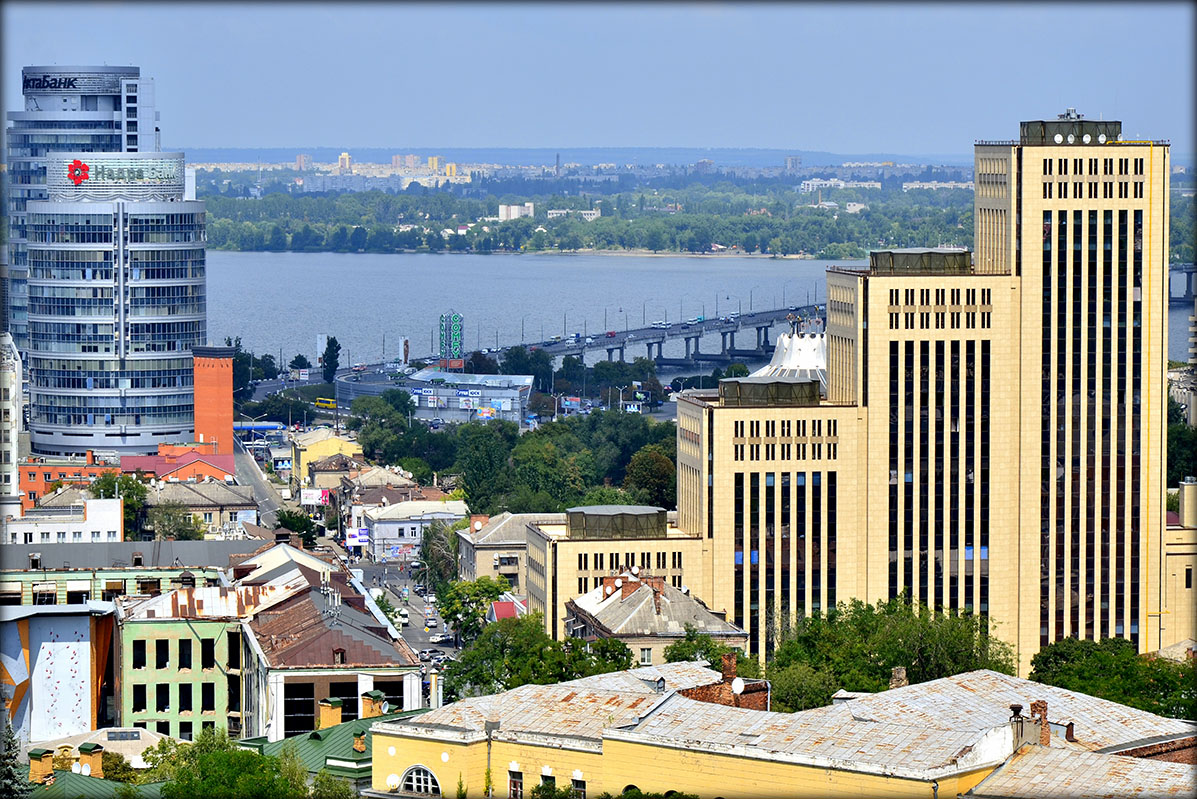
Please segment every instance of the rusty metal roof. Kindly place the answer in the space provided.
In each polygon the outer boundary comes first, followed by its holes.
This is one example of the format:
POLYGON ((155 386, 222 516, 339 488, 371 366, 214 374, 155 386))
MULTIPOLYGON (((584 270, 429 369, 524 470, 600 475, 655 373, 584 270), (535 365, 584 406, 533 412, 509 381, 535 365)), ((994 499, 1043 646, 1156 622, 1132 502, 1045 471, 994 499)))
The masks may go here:
POLYGON ((238 619, 252 614, 283 600, 308 587, 307 579, 296 572, 290 580, 268 584, 230 587, 210 587, 178 588, 150 598, 119 597, 118 601, 127 620, 136 621, 159 619, 238 619))
POLYGON ((345 659, 335 667, 351 668, 400 666, 418 667, 418 659, 404 640, 392 640, 385 629, 371 615, 348 604, 335 604, 315 586, 305 590, 255 615, 247 624, 272 668, 295 668, 334 667, 334 651, 343 650, 345 659))
POLYGON ((971 797, 1005 797, 1011 799, 1042 799, 1103 797, 1110 799, 1157 797, 1191 797, 1197 794, 1197 769, 1195 765, 1077 751, 1028 744, 965 795, 971 797))
POLYGON ((1106 749, 1161 735, 1197 733, 1197 726, 1191 722, 1167 718, 1096 697, 988 670, 978 670, 852 699, 843 703, 857 719, 881 722, 891 721, 945 729, 987 729, 1006 723, 1010 717, 1010 704, 1019 704, 1028 709, 1033 700, 1046 700, 1048 721, 1065 727, 1071 721, 1078 747, 1090 750, 1106 749))

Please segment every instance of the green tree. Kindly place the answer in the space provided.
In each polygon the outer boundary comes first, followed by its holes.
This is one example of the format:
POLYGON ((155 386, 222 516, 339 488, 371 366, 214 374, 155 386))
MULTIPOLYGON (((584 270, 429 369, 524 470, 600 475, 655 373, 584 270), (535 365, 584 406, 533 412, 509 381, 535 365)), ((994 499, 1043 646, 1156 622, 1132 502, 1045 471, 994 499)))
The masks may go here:
POLYGON ((1168 443, 1167 486, 1176 486, 1187 476, 1197 475, 1197 428, 1184 424, 1170 424, 1167 429, 1168 443))
POLYGON ((770 668, 768 672, 774 698, 773 709, 780 712, 795 712, 806 709, 826 706, 832 703, 832 696, 840 689, 837 681, 831 674, 815 669, 807 662, 799 662, 783 668, 770 668))
POLYGON ((291 788, 293 795, 304 797, 307 793, 307 770, 298 756, 297 745, 294 740, 287 740, 278 755, 278 768, 279 774, 291 788))
POLYGON ((97 498, 119 498, 123 500, 124 523, 126 539, 140 533, 142 514, 145 507, 148 490, 147 485, 136 476, 129 474, 121 474, 113 470, 103 473, 95 478, 90 485, 90 493, 97 498))
POLYGON ((630 667, 631 653, 617 638, 589 645, 578 639, 569 639, 563 642, 553 641, 545 631, 543 617, 538 612, 523 616, 501 620, 486 626, 479 637, 463 650, 458 660, 449 665, 445 673, 445 688, 447 696, 454 698, 495 693, 511 689, 527 683, 550 684, 630 667))
POLYGON ((325 383, 333 383, 336 372, 339 366, 339 355, 341 347, 335 336, 330 336, 327 341, 326 347, 322 356, 322 375, 325 383))
POLYGON ((477 638, 485 624, 485 616, 492 602, 496 601, 509 587, 507 582, 486 576, 473 581, 458 580, 451 582, 443 592, 437 594, 439 607, 443 618, 461 638, 463 644, 467 644, 477 638))
POLYGON ((718 642, 709 634, 700 632, 692 625, 686 625, 684 637, 666 647, 664 654, 667 662, 678 662, 704 660, 713 669, 720 670, 722 666, 722 659, 725 654, 735 654, 737 661, 737 672, 739 676, 754 678, 760 676, 759 666, 757 661, 746 656, 742 650, 718 642))
POLYGON ((425 527, 420 547, 421 570, 419 575, 425 585, 430 586, 438 598, 447 591, 450 581, 457 577, 456 560, 455 531, 448 525, 438 520, 425 527))
MULTIPOLYGON (((857 600, 799 619, 792 628, 783 619, 778 632, 778 645, 766 674, 771 677, 795 665, 806 664, 812 671, 823 675, 839 689, 874 692, 887 689, 893 667, 905 666, 910 683, 923 682, 981 668, 1014 674, 1014 659, 1010 645, 990 635, 992 622, 982 617, 937 613, 922 605, 912 605, 900 597, 870 606, 857 600)), ((795 689, 795 695, 779 694, 775 686, 774 697, 779 704, 795 709, 803 707, 804 698, 817 694, 828 682, 804 671, 788 673, 784 684, 795 689)))
POLYGON ((305 548, 314 548, 317 536, 316 524, 304 511, 295 511, 281 507, 276 514, 277 524, 275 529, 284 528, 301 535, 305 548))
POLYGON ((465 425, 459 433, 459 464, 467 501, 474 512, 494 512, 500 497, 510 490, 511 470, 508 464, 514 441, 500 424, 465 425))
POLYGON ((306 790, 301 793, 281 774, 277 758, 263 756, 251 751, 238 749, 230 751, 218 751, 199 754, 194 765, 180 768, 175 779, 162 787, 161 795, 163 799, 190 799, 197 796, 234 797, 241 799, 296 799, 306 795, 306 790))
POLYGON ((1066 638, 1042 648, 1033 658, 1030 679, 1070 690, 1079 691, 1160 715, 1193 720, 1197 719, 1197 695, 1192 688, 1197 682, 1197 661, 1191 659, 1181 664, 1164 658, 1139 656, 1133 643, 1123 638, 1109 638, 1098 641, 1072 638, 1066 638))
POLYGON ((147 514, 148 525, 153 531, 156 539, 193 540, 202 540, 204 533, 202 524, 183 503, 176 501, 167 501, 150 507, 147 514))
POLYGON ((642 492, 647 503, 668 509, 676 507, 676 468, 671 460, 660 452, 654 445, 649 445, 636 452, 629 461, 626 470, 623 489, 633 492, 642 492))
POLYGON ((225 344, 234 348, 233 363, 233 400, 239 404, 244 402, 252 397, 253 391, 251 384, 253 377, 252 355, 242 350, 240 337, 234 338, 226 337, 225 344))
POLYGON ((0 736, 0 795, 14 799, 29 799, 33 791, 33 786, 28 780, 29 767, 26 762, 22 762, 21 749, 10 722, 8 713, 3 713, 0 722, 4 728, 0 736))
POLYGON ((102 754, 102 766, 105 779, 125 783, 134 783, 138 777, 137 772, 121 753, 105 750, 102 754))
POLYGON ((297 354, 290 362, 288 366, 291 369, 310 369, 311 367, 310 361, 302 354, 297 354))
POLYGON ((266 244, 266 249, 270 251, 280 252, 287 249, 287 236, 279 225, 275 224, 271 228, 268 240, 266 244))
POLYGON ((321 768, 315 775, 310 795, 311 799, 356 799, 357 794, 353 787, 348 781, 333 776, 325 768, 321 768))
POLYGON ((208 728, 202 729, 193 742, 189 743, 170 738, 163 738, 153 747, 146 749, 142 756, 149 767, 138 775, 138 783, 143 784, 178 780, 183 771, 196 771, 199 757, 208 754, 232 752, 236 747, 224 728, 208 728))
POLYGON ((368 232, 366 228, 361 226, 353 227, 348 240, 348 249, 352 252, 356 252, 365 251, 368 237, 368 232))

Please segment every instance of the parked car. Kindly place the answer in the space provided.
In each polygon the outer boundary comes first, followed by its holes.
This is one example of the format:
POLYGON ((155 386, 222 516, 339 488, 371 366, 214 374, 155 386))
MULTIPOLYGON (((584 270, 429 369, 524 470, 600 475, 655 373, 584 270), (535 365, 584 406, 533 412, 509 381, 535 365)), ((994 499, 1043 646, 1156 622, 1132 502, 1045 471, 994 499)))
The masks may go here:
POLYGON ((451 633, 440 633, 430 636, 429 642, 435 644, 452 644, 455 640, 455 636, 451 633))
POLYGON ((435 648, 430 648, 428 649, 420 650, 418 654, 420 662, 429 662, 434 656, 446 654, 443 650, 435 648))

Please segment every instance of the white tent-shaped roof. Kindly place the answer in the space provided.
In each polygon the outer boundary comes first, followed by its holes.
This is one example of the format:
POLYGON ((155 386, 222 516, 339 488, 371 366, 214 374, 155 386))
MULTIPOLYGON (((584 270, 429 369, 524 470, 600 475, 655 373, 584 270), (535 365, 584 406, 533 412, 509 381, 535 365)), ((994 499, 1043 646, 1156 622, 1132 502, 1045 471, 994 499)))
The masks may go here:
POLYGON ((815 380, 820 383, 822 393, 826 393, 827 384, 826 361, 826 336, 821 326, 805 329, 779 335, 771 362, 752 374, 753 377, 779 377, 815 380))

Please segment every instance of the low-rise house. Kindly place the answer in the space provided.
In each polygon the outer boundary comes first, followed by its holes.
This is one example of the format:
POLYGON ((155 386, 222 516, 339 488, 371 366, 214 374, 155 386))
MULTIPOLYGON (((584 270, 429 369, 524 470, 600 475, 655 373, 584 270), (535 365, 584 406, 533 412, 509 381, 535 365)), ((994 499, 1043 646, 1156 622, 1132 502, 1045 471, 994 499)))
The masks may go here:
POLYGON ((81 494, 75 489, 62 489, 63 493, 70 491, 75 500, 70 505, 56 505, 32 508, 19 517, 6 517, 1 521, 0 540, 4 544, 95 544, 105 542, 116 542, 124 540, 124 525, 123 504, 120 499, 94 499, 81 494))
POLYGON ((4 568, 0 570, 0 606, 77 604, 90 600, 113 601, 117 596, 137 594, 153 595, 178 586, 214 585, 227 584, 223 572, 233 556, 246 556, 263 547, 262 540, 207 541, 108 542, 81 547, 68 544, 29 545, 19 544, 4 545, 4 568))
POLYGON ((123 756, 133 769, 146 769, 150 765, 143 759, 143 754, 146 750, 155 748, 160 741, 170 737, 149 729, 133 727, 108 727, 24 746, 26 757, 33 748, 49 749, 59 755, 66 754, 78 760, 86 763, 84 746, 88 744, 97 744, 103 747, 103 751, 115 753, 123 756))
POLYGON ((307 466, 307 481, 305 485, 310 488, 327 489, 340 489, 342 480, 367 466, 363 460, 338 452, 321 458, 310 461, 307 466))
POLYGON ((874 694, 843 694, 831 705, 794 713, 771 712, 768 684, 735 678, 733 656, 727 656, 720 674, 704 668, 702 663, 672 663, 549 685, 527 685, 495 695, 461 700, 413 718, 374 723, 373 785, 364 795, 443 794, 460 783, 467 792, 481 791, 488 778, 508 795, 526 795, 538 783, 592 795, 623 792, 688 793, 703 797, 926 796, 1044 797, 1049 796, 1190 796, 1197 787, 1197 772, 1191 764, 1197 724, 1162 717, 1092 697, 989 671, 976 671, 874 694))
MULTIPOLYGON (((79 772, 53 769, 54 750, 47 748, 36 748, 29 751, 29 782, 38 787, 33 795, 41 799, 114 799, 125 794, 130 787, 125 783, 105 778, 102 762, 104 746, 95 742, 83 744, 80 748, 79 772)), ((138 784, 135 788, 136 795, 142 799, 159 799, 164 782, 138 784)))
POLYGON ((22 510, 27 511, 33 508, 41 498, 52 492, 55 484, 86 486, 94 478, 106 472, 120 471, 122 458, 114 453, 102 454, 89 450, 82 456, 32 456, 22 459, 18 465, 22 510))
POLYGON ((357 703, 333 697, 322 698, 318 704, 318 728, 312 731, 291 736, 278 741, 269 741, 262 737, 247 739, 238 742, 239 747, 277 758, 287 745, 294 745, 296 755, 307 772, 310 783, 321 769, 333 776, 347 781, 359 792, 370 787, 372 764, 372 741, 371 724, 380 721, 398 721, 427 711, 422 709, 396 712, 382 711, 383 705, 375 702, 372 696, 362 697, 368 715, 356 717, 357 703), (346 706, 353 710, 353 718, 347 718, 343 711, 346 706))
POLYGON ((222 480, 235 475, 235 460, 232 454, 221 455, 215 453, 216 444, 173 445, 160 443, 157 454, 140 456, 126 455, 121 460, 121 472, 167 480, 175 478, 181 481, 192 480, 222 480))
POLYGON ((223 528, 233 527, 240 523, 258 523, 258 506, 251 486, 241 486, 222 481, 207 480, 200 482, 188 482, 156 481, 147 494, 146 503, 147 510, 151 510, 156 506, 170 503, 182 505, 212 534, 223 528))
POLYGON ((565 513, 519 514, 504 512, 492 517, 481 517, 473 521, 469 529, 457 531, 458 541, 458 570, 460 579, 472 581, 484 576, 506 579, 514 592, 526 590, 526 556, 529 525, 564 525, 566 521, 565 513))
POLYGON ((664 577, 624 572, 618 575, 605 575, 592 591, 566 602, 566 627, 571 636, 590 641, 600 638, 616 638, 627 646, 640 666, 665 663, 665 648, 685 637, 688 628, 709 636, 721 644, 743 650, 747 641, 747 633, 711 611, 697 598, 668 584, 664 577))
POLYGON ((369 540, 367 551, 374 562, 408 561, 414 558, 427 527, 437 521, 452 524, 467 517, 469 512, 465 502, 460 500, 441 501, 415 500, 367 510, 363 515, 363 526, 368 530, 369 540))
POLYGON ((291 474, 290 481, 293 487, 297 489, 307 485, 308 473, 307 468, 310 463, 333 454, 342 454, 357 458, 362 456, 360 444, 356 440, 338 435, 332 428, 321 427, 294 436, 291 441, 291 474))

